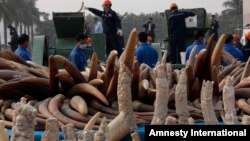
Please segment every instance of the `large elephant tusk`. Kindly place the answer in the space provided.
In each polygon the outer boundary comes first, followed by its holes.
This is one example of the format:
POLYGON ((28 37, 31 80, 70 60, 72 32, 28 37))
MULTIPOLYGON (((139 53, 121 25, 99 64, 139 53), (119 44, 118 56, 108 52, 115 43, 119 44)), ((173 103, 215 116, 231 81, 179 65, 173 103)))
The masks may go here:
POLYGON ((98 59, 97 55, 94 51, 91 58, 90 69, 90 70, 88 82, 92 80, 97 78, 98 60, 98 59))

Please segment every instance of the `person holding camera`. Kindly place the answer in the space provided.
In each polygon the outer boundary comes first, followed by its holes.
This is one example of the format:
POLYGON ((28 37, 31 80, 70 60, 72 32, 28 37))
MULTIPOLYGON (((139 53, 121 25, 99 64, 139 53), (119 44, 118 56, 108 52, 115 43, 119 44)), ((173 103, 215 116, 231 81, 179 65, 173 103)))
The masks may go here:
POLYGON ((16 48, 17 50, 18 45, 17 41, 18 39, 18 35, 16 29, 16 28, 11 25, 8 26, 8 27, 10 30, 10 34, 11 38, 10 42, 7 43, 11 46, 11 51, 14 52, 15 52, 16 48))
POLYGON ((143 25, 143 28, 145 28, 145 32, 151 37, 152 37, 152 42, 156 41, 155 40, 155 31, 154 33, 155 28, 155 24, 153 23, 153 19, 154 18, 150 17, 146 24, 143 25))

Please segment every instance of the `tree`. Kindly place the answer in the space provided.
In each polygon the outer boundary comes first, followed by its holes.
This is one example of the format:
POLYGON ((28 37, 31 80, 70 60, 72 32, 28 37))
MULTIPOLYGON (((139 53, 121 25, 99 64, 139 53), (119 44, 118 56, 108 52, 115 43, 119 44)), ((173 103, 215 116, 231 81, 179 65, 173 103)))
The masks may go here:
POLYGON ((16 27, 17 26, 23 27, 21 25, 23 24, 28 30, 30 27, 32 32, 33 30, 33 24, 36 23, 40 22, 39 17, 40 19, 40 13, 38 9, 35 5, 37 0, 2 0, 0 3, 0 19, 3 18, 4 26, 4 33, 5 47, 7 44, 7 25, 10 24, 14 23, 16 27))
POLYGON ((239 29, 243 28, 242 27, 243 21, 243 1, 241 0, 228 0, 224 2, 223 5, 226 9, 222 11, 222 12, 219 18, 220 22, 221 25, 225 25, 226 26, 219 26, 221 27, 220 31, 222 32, 220 33, 233 33, 238 32, 236 33, 241 34, 241 33, 239 29), (236 29, 238 30, 235 30, 236 29))
POLYGON ((242 8, 243 10, 243 1, 241 0, 229 0, 225 2, 224 1, 223 6, 227 9, 222 12, 224 12, 228 14, 235 15, 239 16, 237 17, 242 17, 243 12, 242 8))

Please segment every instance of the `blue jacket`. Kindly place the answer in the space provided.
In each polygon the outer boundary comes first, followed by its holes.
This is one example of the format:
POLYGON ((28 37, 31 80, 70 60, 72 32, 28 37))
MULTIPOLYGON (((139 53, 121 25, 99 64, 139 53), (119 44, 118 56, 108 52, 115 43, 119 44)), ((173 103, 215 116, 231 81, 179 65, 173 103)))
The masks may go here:
POLYGON ((232 55, 233 57, 242 62, 244 61, 244 57, 242 52, 236 48, 231 44, 225 44, 223 48, 223 49, 232 55))
POLYGON ((17 46, 19 47, 15 50, 15 54, 16 54, 21 57, 24 61, 31 61, 30 55, 26 48, 25 48, 20 45, 17 46))
POLYGON ((148 65, 153 68, 155 65, 158 59, 158 54, 156 50, 157 49, 155 49, 147 43, 142 43, 136 50, 136 57, 137 59, 140 64, 144 63, 148 65))
POLYGON ((110 33, 115 34, 117 33, 117 29, 122 29, 121 25, 121 21, 118 17, 115 11, 111 10, 111 8, 108 12, 97 10, 99 9, 89 8, 88 9, 89 11, 98 16, 102 18, 103 32, 106 33, 110 33))
POLYGON ((196 15, 192 12, 185 12, 187 11, 181 12, 176 9, 177 10, 174 10, 172 14, 168 17, 168 24, 170 37, 173 36, 183 35, 184 37, 186 28, 185 18, 190 17, 188 16, 192 16, 196 15))
POLYGON ((87 60, 85 55, 83 51, 84 50, 78 47, 74 47, 70 54, 70 58, 69 59, 71 62, 72 63, 81 71, 84 71, 87 66, 87 60))
POLYGON ((193 44, 192 44, 189 46, 188 47, 186 50, 186 57, 185 55, 186 62, 188 60, 191 52, 195 45, 196 46, 197 44, 196 51, 195 53, 198 54, 201 50, 206 48, 204 44, 202 42, 194 41, 193 44))

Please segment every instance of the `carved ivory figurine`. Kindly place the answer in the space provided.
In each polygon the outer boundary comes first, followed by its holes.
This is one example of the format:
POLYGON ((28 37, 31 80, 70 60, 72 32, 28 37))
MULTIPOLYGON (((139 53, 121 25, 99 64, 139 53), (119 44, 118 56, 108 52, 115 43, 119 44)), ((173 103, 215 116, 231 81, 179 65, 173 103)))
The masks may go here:
POLYGON ((233 78, 229 76, 227 76, 224 88, 223 89, 223 102, 224 106, 225 116, 224 122, 227 124, 235 124, 239 123, 236 111, 235 104, 235 91, 233 85, 233 78))
POLYGON ((64 141, 76 141, 76 134, 75 133, 73 124, 70 123, 70 124, 65 125, 61 126, 61 128, 64 134, 64 141))
POLYGON ((202 85, 201 96, 201 108, 204 119, 204 122, 207 124, 218 124, 218 120, 214 111, 213 100, 212 102, 213 98, 213 88, 214 82, 212 81, 206 81, 204 80, 202 85))
POLYGON ((155 69, 156 77, 156 91, 157 89, 155 103, 154 115, 151 124, 155 124, 155 125, 159 124, 160 125, 164 124, 168 113, 168 109, 167 107, 168 103, 169 91, 169 82, 167 78, 166 77, 166 73, 164 69, 165 69, 164 65, 160 65, 155 69))
POLYGON ((107 118, 105 117, 103 117, 99 128, 97 132, 95 133, 94 137, 94 141, 105 141, 106 139, 106 134, 107 134, 109 129, 108 128, 107 118))
POLYGON ((12 129, 12 134, 11 141, 34 141, 34 128, 36 124, 35 118, 37 113, 37 110, 33 107, 31 105, 25 104, 23 105, 22 105, 15 110, 16 115, 14 118, 13 123, 14 125, 12 129))
POLYGON ((58 120, 55 118, 50 118, 46 120, 46 127, 45 132, 41 140, 42 141, 59 141, 59 127, 58 120))
POLYGON ((190 115, 187 106, 188 108, 187 99, 187 75, 185 70, 183 69, 181 70, 181 74, 179 80, 179 81, 176 87, 175 98, 176 113, 178 114, 178 120, 179 124, 188 124, 188 119, 190 115))

